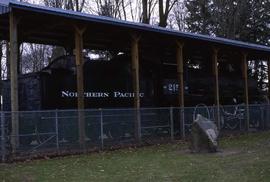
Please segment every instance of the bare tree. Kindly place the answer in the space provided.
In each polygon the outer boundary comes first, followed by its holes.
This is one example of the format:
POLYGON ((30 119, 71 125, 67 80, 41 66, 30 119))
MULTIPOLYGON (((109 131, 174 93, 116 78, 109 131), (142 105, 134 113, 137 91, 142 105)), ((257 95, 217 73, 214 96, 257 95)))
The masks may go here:
POLYGON ((67 0, 42 0, 44 1, 44 5, 50 7, 60 8, 65 9, 65 1, 67 0))
POLYGON ((81 12, 83 9, 85 4, 85 0, 66 0, 65 3, 65 9, 76 11, 81 12))
POLYGON ((165 27, 167 26, 167 22, 169 14, 173 7, 177 1, 178 0, 165 0, 165 3, 164 0, 160 0, 158 1, 159 9, 159 26, 164 27, 165 27), (164 6, 165 4, 165 8, 164 6))
POLYGON ((89 8, 91 12, 95 12, 94 13, 99 15, 111 17, 121 19, 127 20, 128 18, 127 8, 129 5, 129 1, 125 0, 95 0, 92 4, 88 5, 89 6, 85 8, 89 8))
POLYGON ((52 56, 52 49, 54 49, 50 46, 47 46, 39 44, 23 44, 20 51, 21 53, 21 72, 24 74, 34 72, 38 72, 49 64, 50 56, 51 54, 52 56))
POLYGON ((173 22, 176 26, 177 24, 178 30, 183 31, 185 30, 185 25, 186 11, 184 2, 182 0, 178 0, 173 8, 173 12, 174 22, 173 22))
POLYGON ((44 1, 44 5, 47 6, 52 7, 65 9, 70 10, 81 12, 83 9, 85 5, 85 0, 42 0, 44 1))
POLYGON ((157 3, 157 0, 142 0, 142 20, 141 22, 148 24, 150 23, 150 20, 152 15, 157 3))

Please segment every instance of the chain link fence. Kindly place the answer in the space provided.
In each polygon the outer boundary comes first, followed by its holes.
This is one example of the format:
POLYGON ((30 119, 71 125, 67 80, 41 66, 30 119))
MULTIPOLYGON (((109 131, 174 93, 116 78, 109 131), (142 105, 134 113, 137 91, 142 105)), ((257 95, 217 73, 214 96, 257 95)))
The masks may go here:
POLYGON ((175 108, 143 108, 139 110, 129 109, 108 109, 86 110, 82 111, 85 124, 85 147, 81 148, 79 141, 79 129, 78 122, 79 112, 75 110, 34 111, 20 112, 13 113, 9 112, 1 112, 0 135, 0 155, 2 161, 31 158, 47 155, 58 155, 78 153, 84 151, 94 151, 133 146, 135 145, 152 144, 172 141, 181 137, 187 137, 190 133, 193 121, 196 117, 198 113, 216 122, 222 132, 229 131, 256 131, 265 130, 270 128, 270 105, 251 105, 247 107, 244 105, 222 106, 219 108, 200 104, 195 107, 175 108), (15 136, 11 135, 12 115, 17 114, 19 122, 19 133, 15 136), (15 148, 11 148, 12 139, 16 139, 18 143, 15 148), (218 123, 217 116, 220 118, 218 123))

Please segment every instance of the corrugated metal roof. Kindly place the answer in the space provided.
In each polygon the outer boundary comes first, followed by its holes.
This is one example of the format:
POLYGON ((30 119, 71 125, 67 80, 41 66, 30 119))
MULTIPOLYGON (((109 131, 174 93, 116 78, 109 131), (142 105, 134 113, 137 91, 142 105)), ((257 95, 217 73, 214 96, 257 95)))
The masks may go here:
POLYGON ((26 10, 35 12, 55 15, 69 18, 74 19, 86 21, 112 25, 116 26, 129 28, 133 30, 153 32, 175 37, 192 39, 197 40, 226 45, 233 46, 241 48, 250 49, 261 51, 270 52, 270 47, 256 44, 233 40, 222 38, 217 37, 213 37, 205 35, 190 33, 173 30, 156 26, 141 23, 137 23, 126 21, 121 20, 108 17, 94 15, 78 12, 56 8, 47 7, 14 1, 8 0, 9 7, 14 8, 26 10))

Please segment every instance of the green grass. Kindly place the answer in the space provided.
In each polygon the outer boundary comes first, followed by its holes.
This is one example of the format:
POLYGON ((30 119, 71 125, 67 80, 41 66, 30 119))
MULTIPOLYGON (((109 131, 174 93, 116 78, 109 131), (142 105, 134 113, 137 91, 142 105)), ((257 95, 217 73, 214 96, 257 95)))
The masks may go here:
POLYGON ((110 152, 96 153, 78 156, 73 156, 44 160, 39 160, 22 163, 0 165, 0 181, 89 181, 118 181, 116 182, 125 181, 155 181, 213 181, 217 182, 221 181, 235 181, 239 182, 250 181, 270 181, 270 132, 250 134, 231 138, 227 138, 220 141, 220 147, 222 152, 214 154, 190 154, 187 149, 187 146, 182 144, 172 144, 132 149, 126 149, 110 152))

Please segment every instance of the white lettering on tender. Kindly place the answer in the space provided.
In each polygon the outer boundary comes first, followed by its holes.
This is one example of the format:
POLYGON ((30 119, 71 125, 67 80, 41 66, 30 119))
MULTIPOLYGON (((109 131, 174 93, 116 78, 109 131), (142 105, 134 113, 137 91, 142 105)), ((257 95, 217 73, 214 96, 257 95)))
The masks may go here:
MULTIPOLYGON (((111 94, 107 92, 85 92, 84 95, 85 98, 106 98, 110 97, 111 94)), ((123 92, 115 91, 117 92, 113 92, 112 96, 115 98, 133 98, 135 97, 135 93, 127 92, 123 92)), ((61 91, 61 97, 66 98, 73 98, 78 97, 77 92, 65 91, 61 91)), ((144 93, 139 93, 139 97, 144 97, 144 93)))
MULTIPOLYGON (((135 97, 135 93, 128 93, 118 92, 114 92, 114 97, 117 98, 134 98, 135 97)), ((139 97, 144 97, 144 93, 139 93, 139 97)))

